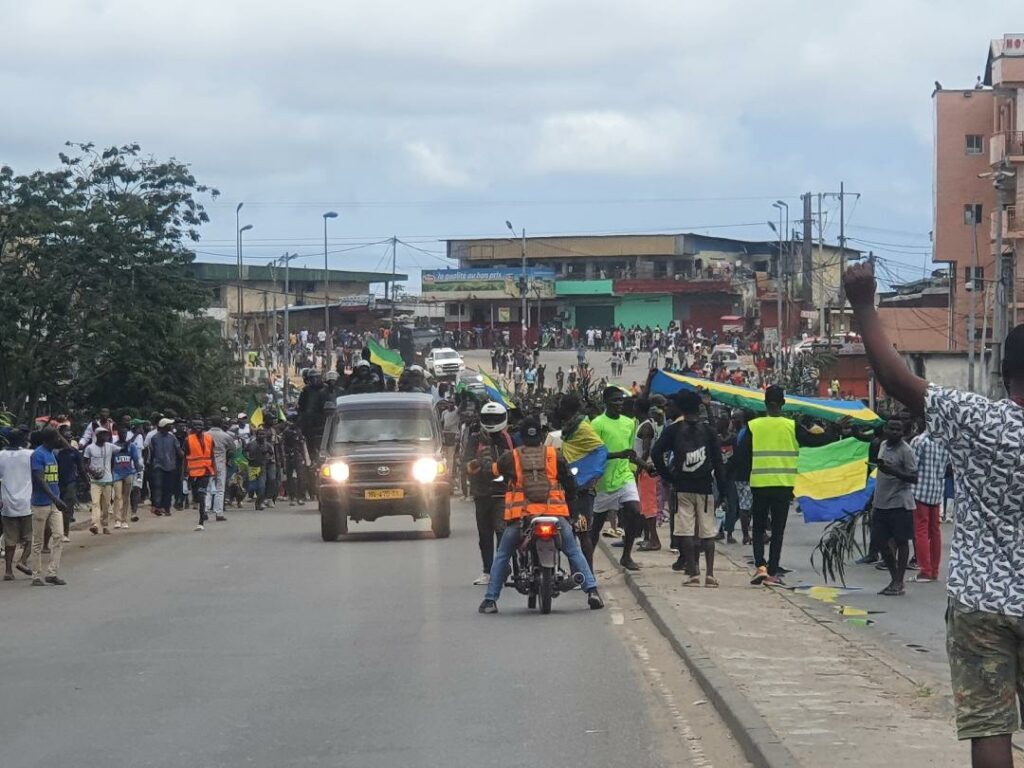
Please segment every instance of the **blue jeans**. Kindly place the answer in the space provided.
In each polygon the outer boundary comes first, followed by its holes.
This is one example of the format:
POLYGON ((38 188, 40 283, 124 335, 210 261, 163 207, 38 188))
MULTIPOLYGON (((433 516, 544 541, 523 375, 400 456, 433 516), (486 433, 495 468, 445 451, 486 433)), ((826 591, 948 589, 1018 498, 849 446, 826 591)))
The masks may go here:
MULTIPOLYGON (((485 598, 496 602, 510 570, 510 560, 521 539, 521 525, 519 521, 513 521, 507 525, 502 536, 490 573, 490 579, 485 598)), ((558 516, 558 522, 562 551, 569 561, 572 572, 582 574, 584 578, 583 589, 588 592, 597 587, 597 582, 580 548, 568 518, 558 516)))

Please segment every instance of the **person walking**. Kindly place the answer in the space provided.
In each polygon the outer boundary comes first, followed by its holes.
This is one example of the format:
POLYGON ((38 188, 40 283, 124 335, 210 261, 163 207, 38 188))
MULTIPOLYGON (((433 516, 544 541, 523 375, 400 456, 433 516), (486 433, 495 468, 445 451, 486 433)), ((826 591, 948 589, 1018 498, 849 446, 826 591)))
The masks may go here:
POLYGON ((210 477, 215 475, 214 458, 214 439, 205 430, 203 420, 197 419, 192 422, 190 433, 186 440, 184 461, 191 492, 194 498, 198 499, 199 515, 195 531, 203 531, 207 520, 207 491, 210 477))
POLYGON ((106 426, 97 426, 93 433, 93 441, 83 450, 83 458, 90 481, 91 509, 92 522, 89 531, 96 536, 102 527, 103 534, 110 534, 109 521, 112 504, 114 479, 112 473, 112 462, 116 449, 110 441, 111 433, 106 426))
POLYGON ((946 628, 957 737, 971 742, 972 768, 1012 768, 1014 764, 1012 736, 1018 728, 1024 678, 1024 583, 1019 572, 1024 556, 1024 473, 1020 469, 1024 430, 1024 324, 1012 329, 1002 342, 1001 379, 1008 397, 998 400, 929 383, 912 373, 889 339, 874 304, 877 289, 871 260, 850 267, 843 282, 874 373, 888 395, 902 403, 914 415, 924 415, 930 436, 947 449, 957 485, 955 518, 947 584, 946 628))
MULTIPOLYGON (((54 451, 60 447, 62 440, 56 429, 46 428, 39 433, 40 445, 32 451, 31 460, 32 491, 31 498, 32 522, 33 586, 54 585, 63 586, 67 583, 59 574, 64 534, 62 513, 66 507, 59 495, 59 475, 57 461, 54 451), (50 550, 50 560, 44 578, 42 553, 44 536, 47 529, 51 531, 50 550)), ((98 443, 105 428, 99 427, 93 437, 98 443)))
POLYGON ((916 454, 918 479, 914 489, 915 509, 913 513, 915 550, 920 573, 912 580, 919 583, 937 582, 942 553, 941 527, 940 523, 946 473, 950 463, 949 453, 940 442, 931 437, 925 424, 920 432, 909 444, 916 454))
POLYGON ((112 460, 112 468, 113 488, 112 497, 114 524, 114 529, 128 529, 132 502, 132 493, 136 475, 142 472, 142 458, 135 444, 129 440, 131 435, 122 430, 112 444, 115 450, 112 460))
POLYGON ((78 485, 83 459, 82 454, 75 444, 70 425, 65 425, 58 429, 63 440, 62 446, 57 452, 59 485, 61 498, 65 505, 63 513, 64 521, 64 530, 63 543, 70 542, 70 526, 73 521, 78 501, 78 485))
POLYGON ((225 501, 227 492, 228 476, 228 458, 234 451, 237 445, 236 439, 229 433, 224 430, 224 421, 222 417, 218 416, 211 419, 211 427, 207 434, 213 440, 213 459, 214 473, 210 477, 207 483, 206 500, 206 509, 213 512, 217 521, 225 521, 225 501))
POLYGON ((639 570, 639 566, 632 558, 633 545, 641 530, 640 497, 632 466, 638 459, 634 450, 638 422, 633 418, 624 414, 625 395, 619 387, 609 386, 603 392, 605 412, 591 421, 593 429, 608 450, 608 461, 601 479, 598 484, 594 505, 594 524, 591 530, 591 536, 595 549, 604 524, 611 514, 616 514, 619 525, 623 528, 623 552, 619 563, 628 570, 639 570))
POLYGON ((753 549, 756 572, 750 584, 779 584, 779 571, 783 540, 796 478, 800 446, 814 447, 824 445, 835 440, 826 433, 813 434, 793 420, 784 416, 785 393, 781 386, 773 385, 766 388, 764 397, 766 416, 749 420, 746 433, 734 452, 734 458, 751 467, 750 484, 752 495, 753 549), (764 556, 765 532, 771 519, 771 538, 768 560, 764 556))

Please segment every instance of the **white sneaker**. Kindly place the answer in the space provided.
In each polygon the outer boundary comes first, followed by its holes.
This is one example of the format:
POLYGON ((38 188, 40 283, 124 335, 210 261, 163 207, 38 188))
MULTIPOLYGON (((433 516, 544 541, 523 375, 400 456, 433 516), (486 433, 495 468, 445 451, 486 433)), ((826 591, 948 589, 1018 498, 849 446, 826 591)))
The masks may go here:
POLYGON ((473 586, 485 586, 489 584, 490 579, 490 575, 486 573, 482 573, 478 578, 473 581, 473 586))
POLYGON ((204 531, 204 527, 203 524, 198 524, 194 529, 194 531, 204 531))
POLYGON ((130 527, 128 523, 126 522, 121 524, 122 529, 126 530, 130 527))
POLYGON ((70 539, 68 535, 64 535, 62 538, 62 540, 65 544, 66 543, 70 542, 70 539))
POLYGON ((115 522, 114 526, 113 527, 116 531, 116 529, 120 529, 122 526, 123 525, 119 522, 115 522))

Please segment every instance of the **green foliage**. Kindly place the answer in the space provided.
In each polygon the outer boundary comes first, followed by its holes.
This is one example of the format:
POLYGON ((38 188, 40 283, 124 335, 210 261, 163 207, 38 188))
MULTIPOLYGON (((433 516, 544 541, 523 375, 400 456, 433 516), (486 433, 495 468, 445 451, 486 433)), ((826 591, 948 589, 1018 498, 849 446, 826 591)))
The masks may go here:
POLYGON ((0 369, 0 400, 18 416, 31 415, 44 395, 52 412, 107 406, 145 411, 170 407, 181 412, 206 409, 215 401, 232 401, 236 395, 238 372, 214 325, 201 315, 210 298, 203 286, 185 273, 193 258, 185 243, 199 239, 199 227, 209 219, 197 196, 218 193, 198 183, 187 166, 173 159, 162 161, 144 155, 136 143, 99 151, 91 144, 68 144, 57 169, 17 176, 11 168, 0 168, 0 369))
POLYGON ((845 587, 845 564, 856 556, 867 550, 870 521, 870 510, 863 510, 828 523, 811 556, 811 565, 815 568, 815 554, 821 558, 821 570, 825 581, 839 582, 845 587))

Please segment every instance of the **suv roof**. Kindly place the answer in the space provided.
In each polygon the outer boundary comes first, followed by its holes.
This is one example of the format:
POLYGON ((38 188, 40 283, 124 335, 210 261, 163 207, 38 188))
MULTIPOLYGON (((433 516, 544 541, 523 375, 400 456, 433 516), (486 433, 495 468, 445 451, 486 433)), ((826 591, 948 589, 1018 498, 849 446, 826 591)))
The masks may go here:
POLYGON ((380 407, 394 407, 424 405, 432 408, 433 400, 432 395, 426 393, 404 392, 385 392, 383 393, 370 393, 338 396, 337 405, 337 411, 352 409, 380 407))

